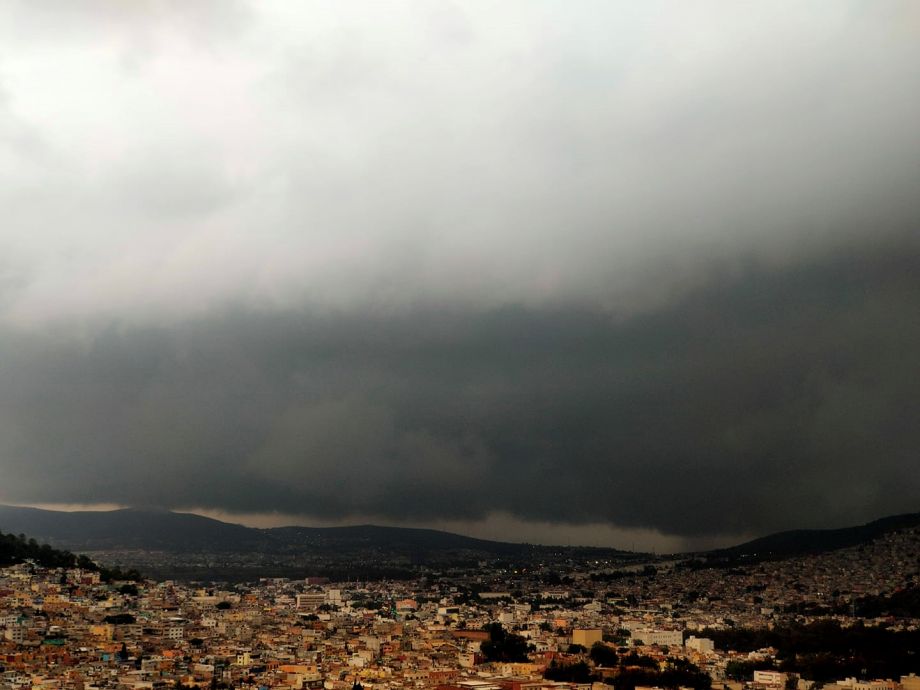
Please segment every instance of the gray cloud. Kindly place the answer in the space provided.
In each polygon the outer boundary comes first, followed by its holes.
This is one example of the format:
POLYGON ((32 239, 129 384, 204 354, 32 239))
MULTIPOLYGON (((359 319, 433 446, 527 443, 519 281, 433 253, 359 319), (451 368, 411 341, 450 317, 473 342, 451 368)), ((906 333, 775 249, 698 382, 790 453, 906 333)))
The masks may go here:
POLYGON ((758 7, 704 2, 400 3, 65 3, 45 1, 0 8, 0 456, 8 501, 150 503, 243 512, 278 511, 330 520, 357 515, 418 522, 468 521, 500 512, 504 520, 646 528, 686 536, 750 533, 799 524, 838 524, 916 506, 908 414, 915 395, 920 94, 912 88, 920 55, 913 3, 777 2, 758 7))
POLYGON ((0 41, 0 83, 10 117, 43 144, 43 153, 24 165, 21 155, 0 149, 0 200, 7 212, 0 248, 25 278, 4 294, 4 317, 21 325, 98 317, 150 322, 200 315, 234 302, 275 309, 368 309, 448 302, 486 309, 514 302, 540 307, 579 301, 626 313, 652 307, 696 284, 715 258, 730 262, 749 252, 779 262, 850 240, 884 210, 898 214, 915 191, 920 147, 913 124, 920 118, 920 97, 911 88, 920 54, 910 3, 776 3, 757 9, 702 3, 576 3, 559 9, 525 3, 433 5, 428 3, 234 6, 160 2, 121 8, 103 2, 76 11, 67 3, 15 5, 0 41), (139 46, 129 38, 133 29, 151 36, 139 46), (137 51, 144 57, 130 70, 123 65, 137 51), (54 35, 53 49, 33 38, 54 35))
POLYGON ((36 502, 104 500, 250 511, 280 511, 327 519, 364 515, 403 520, 476 520, 498 510, 525 520, 617 524, 691 536, 758 532, 803 524, 839 524, 915 507, 917 430, 910 411, 916 398, 920 248, 912 235, 894 243, 858 248, 780 271, 755 264, 711 282, 668 307, 620 320, 598 310, 509 307, 488 311, 444 308, 396 314, 327 315, 239 311, 151 329, 114 328, 77 339, 52 331, 5 335, 0 374, 6 493, 36 502))

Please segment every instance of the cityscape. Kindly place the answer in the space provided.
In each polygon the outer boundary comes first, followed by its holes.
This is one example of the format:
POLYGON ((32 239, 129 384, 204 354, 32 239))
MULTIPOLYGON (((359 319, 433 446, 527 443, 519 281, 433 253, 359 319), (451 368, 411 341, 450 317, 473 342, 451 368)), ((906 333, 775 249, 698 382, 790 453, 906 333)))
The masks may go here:
MULTIPOLYGON (((0 650, 3 688, 65 690, 181 688, 380 688, 435 688, 439 690, 514 690, 519 687, 635 690, 650 687, 743 690, 806 690, 823 687, 844 690, 915 690, 920 680, 915 673, 920 647, 920 514, 858 545, 801 555, 743 553, 727 563, 718 552, 658 556, 622 553, 601 559, 561 550, 497 557, 466 564, 462 558, 419 568, 399 579, 331 581, 327 577, 263 577, 244 582, 150 580, 134 569, 99 567, 88 559, 33 544, 32 555, 4 568, 0 577, 0 621, 5 628, 0 650), (71 566, 52 567, 50 554, 72 559, 71 566)), ((150 551, 142 561, 149 566, 170 558, 150 551)), ((138 562, 135 550, 120 555, 138 562)))

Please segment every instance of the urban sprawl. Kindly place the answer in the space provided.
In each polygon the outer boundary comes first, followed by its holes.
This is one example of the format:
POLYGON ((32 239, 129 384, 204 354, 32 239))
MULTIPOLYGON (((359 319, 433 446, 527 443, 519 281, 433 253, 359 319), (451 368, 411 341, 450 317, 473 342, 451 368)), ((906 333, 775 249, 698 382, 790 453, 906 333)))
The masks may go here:
POLYGON ((103 580, 99 572, 78 568, 45 568, 28 561, 0 570, 0 690, 165 690, 175 688, 244 688, 248 690, 333 690, 411 688, 438 690, 587 690, 662 687, 799 690, 822 686, 842 690, 920 690, 917 669, 899 668, 885 677, 872 677, 871 663, 839 677, 827 677, 859 656, 857 650, 823 664, 820 648, 811 655, 785 655, 780 647, 751 648, 731 631, 808 631, 822 625, 842 635, 849 631, 867 638, 916 634, 920 620, 908 616, 866 615, 861 604, 874 597, 887 597, 917 586, 919 532, 905 529, 864 545, 819 555, 714 568, 684 559, 659 557, 636 563, 592 561, 520 565, 482 561, 474 568, 439 567, 407 581, 331 582, 321 578, 264 578, 251 583, 103 580), (793 670, 814 657, 816 666, 793 670))

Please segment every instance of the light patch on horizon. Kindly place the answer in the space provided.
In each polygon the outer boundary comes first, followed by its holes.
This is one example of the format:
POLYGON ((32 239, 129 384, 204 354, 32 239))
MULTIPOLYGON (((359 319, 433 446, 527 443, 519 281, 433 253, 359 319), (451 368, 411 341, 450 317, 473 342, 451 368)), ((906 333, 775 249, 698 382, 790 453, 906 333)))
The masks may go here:
POLYGON ((260 528, 269 528, 289 526, 320 527, 332 527, 373 524, 378 525, 441 530, 487 540, 559 546, 587 546, 608 547, 631 551, 648 551, 664 554, 713 549, 742 543, 755 537, 749 534, 738 534, 692 539, 665 534, 652 529, 624 529, 601 523, 583 524, 570 524, 522 520, 507 513, 491 512, 485 519, 476 521, 440 520, 425 522, 382 520, 373 516, 351 516, 346 521, 325 520, 306 517, 302 515, 274 512, 240 513, 191 507, 176 510, 204 516, 225 522, 260 528))
POLYGON ((98 511, 112 511, 131 507, 123 504, 109 502, 107 503, 18 503, 4 500, 2 504, 17 507, 35 508, 42 510, 69 512, 98 511))

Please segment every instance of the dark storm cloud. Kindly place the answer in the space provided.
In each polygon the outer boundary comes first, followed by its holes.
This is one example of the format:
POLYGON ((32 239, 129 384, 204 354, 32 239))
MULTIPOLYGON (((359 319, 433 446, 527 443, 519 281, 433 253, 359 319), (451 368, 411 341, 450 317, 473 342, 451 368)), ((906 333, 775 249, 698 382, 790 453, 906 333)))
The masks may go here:
POLYGON ((467 2, 68 2, 45 0, 0 6, 0 499, 11 502, 105 502, 433 523, 498 515, 509 524, 647 527, 679 535, 742 534, 787 526, 841 524, 918 505, 911 412, 917 392, 917 185, 920 175, 919 14, 915 3, 815 2, 467 2))
POLYGON ((326 519, 368 514, 398 520, 477 519, 497 510, 528 520, 610 523, 683 535, 758 532, 799 525, 836 525, 918 507, 916 403, 920 379, 916 353, 920 344, 920 247, 915 236, 904 234, 779 269, 753 262, 728 272, 666 307, 624 320, 587 308, 505 308, 481 312, 451 309, 343 316, 239 311, 167 327, 109 329, 76 339, 56 333, 4 334, 0 376, 5 491, 35 502, 109 501, 250 511, 278 510, 326 519))

